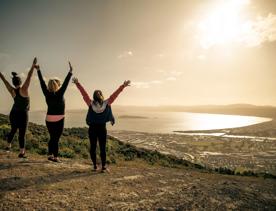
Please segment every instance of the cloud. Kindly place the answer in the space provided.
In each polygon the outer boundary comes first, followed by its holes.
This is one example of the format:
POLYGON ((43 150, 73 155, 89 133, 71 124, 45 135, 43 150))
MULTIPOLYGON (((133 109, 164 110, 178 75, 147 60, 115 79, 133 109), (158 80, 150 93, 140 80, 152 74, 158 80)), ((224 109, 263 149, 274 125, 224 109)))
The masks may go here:
POLYGON ((174 76, 179 76, 183 74, 182 72, 178 71, 171 71, 170 74, 174 76))
POLYGON ((136 88, 142 89, 146 89, 155 86, 172 82, 172 81, 176 81, 183 73, 181 71, 171 70, 160 69, 156 69, 155 72, 160 73, 161 77, 160 76, 159 80, 143 81, 136 81, 132 82, 132 86, 136 88))
POLYGON ((133 52, 131 51, 124 51, 124 52, 120 54, 117 56, 119 60, 120 59, 127 58, 128 57, 132 57, 133 56, 133 52))
POLYGON ((134 86, 136 88, 140 88, 145 89, 149 88, 153 85, 155 85, 162 84, 163 82, 159 80, 152 80, 154 81, 144 82, 132 82, 132 86, 134 86))
POLYGON ((168 71, 161 69, 160 69, 155 72, 161 73, 164 77, 164 83, 167 82, 172 81, 176 81, 183 73, 184 72, 173 70, 166 70, 168 71))
POLYGON ((159 73, 163 74, 163 75, 168 77, 171 76, 179 76, 183 74, 181 71, 171 70, 157 69, 156 72, 159 73))
POLYGON ((178 80, 174 77, 169 77, 165 79, 168 81, 174 81, 178 80))
POLYGON ((152 84, 159 84, 163 83, 159 80, 155 80, 148 83, 152 84))
POLYGON ((158 73, 166 74, 166 71, 162 69, 159 69, 155 71, 158 73))
POLYGON ((242 34, 244 35, 240 37, 239 41, 246 44, 247 46, 251 47, 258 46, 264 43, 269 42, 274 42, 276 39, 276 15, 269 13, 266 17, 258 16, 255 21, 250 21, 246 22, 245 26, 245 33, 242 34))
POLYGON ((134 86, 136 88, 140 89, 141 88, 145 89, 150 87, 148 82, 132 82, 132 86, 134 86))

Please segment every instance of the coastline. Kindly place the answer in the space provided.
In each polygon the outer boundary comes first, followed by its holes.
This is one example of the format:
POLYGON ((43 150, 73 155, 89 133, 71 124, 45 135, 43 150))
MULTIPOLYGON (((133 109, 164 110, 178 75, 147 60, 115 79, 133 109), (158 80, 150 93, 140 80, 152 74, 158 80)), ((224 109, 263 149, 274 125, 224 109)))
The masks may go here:
POLYGON ((241 127, 229 128, 220 129, 208 130, 201 130, 181 131, 174 131, 174 132, 186 134, 184 133, 192 133, 196 135, 199 133, 204 133, 208 134, 217 133, 221 133, 225 135, 229 135, 246 136, 265 137, 267 137, 276 138, 276 119, 274 118, 270 121, 264 122, 250 125, 241 127))
POLYGON ((223 167, 232 170, 239 170, 244 171, 248 170, 256 172, 267 172, 276 175, 276 121, 274 118, 270 121, 242 127, 211 130, 178 131, 172 134, 150 133, 131 131, 110 131, 108 133, 124 142, 132 144, 136 146, 158 151, 167 154, 171 154, 181 159, 187 160, 213 169, 223 167))

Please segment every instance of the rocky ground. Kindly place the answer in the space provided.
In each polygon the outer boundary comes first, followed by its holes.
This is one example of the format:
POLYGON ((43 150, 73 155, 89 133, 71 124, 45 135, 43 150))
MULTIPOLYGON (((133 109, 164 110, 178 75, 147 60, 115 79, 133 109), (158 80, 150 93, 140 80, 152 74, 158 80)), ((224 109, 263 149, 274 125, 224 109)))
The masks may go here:
POLYGON ((2 150, 0 153, 0 210, 276 210, 276 180, 252 177, 230 176, 204 172, 199 170, 188 168, 170 168, 157 165, 150 165, 138 159, 131 161, 122 161, 116 164, 110 166, 110 173, 91 172, 91 165, 89 160, 83 160, 63 159, 63 163, 53 163, 40 156, 30 154, 28 160, 21 160, 17 158, 15 153, 8 153, 2 150))

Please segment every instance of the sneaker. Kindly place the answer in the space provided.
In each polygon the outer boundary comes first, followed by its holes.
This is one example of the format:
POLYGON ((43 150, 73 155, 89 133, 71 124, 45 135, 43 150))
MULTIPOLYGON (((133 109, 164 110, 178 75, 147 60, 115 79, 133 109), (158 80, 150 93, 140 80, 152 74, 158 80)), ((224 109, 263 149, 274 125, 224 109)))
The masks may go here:
POLYGON ((53 157, 53 162, 61 163, 61 160, 59 158, 55 157, 53 157))
POLYGON ((57 158, 50 156, 49 155, 48 160, 53 162, 62 163, 60 162, 62 161, 57 158))
POLYGON ((24 152, 23 155, 21 152, 18 156, 18 158, 27 158, 27 157, 24 152))
POLYGON ((93 171, 97 171, 98 169, 97 165, 96 167, 95 165, 92 170, 93 171))
POLYGON ((53 156, 49 156, 48 159, 49 161, 53 161, 54 157, 53 156))
POLYGON ((104 173, 109 173, 110 172, 108 168, 106 167, 102 167, 101 172, 104 173))
POLYGON ((11 147, 9 146, 8 146, 4 149, 9 152, 10 150, 11 152, 11 147))

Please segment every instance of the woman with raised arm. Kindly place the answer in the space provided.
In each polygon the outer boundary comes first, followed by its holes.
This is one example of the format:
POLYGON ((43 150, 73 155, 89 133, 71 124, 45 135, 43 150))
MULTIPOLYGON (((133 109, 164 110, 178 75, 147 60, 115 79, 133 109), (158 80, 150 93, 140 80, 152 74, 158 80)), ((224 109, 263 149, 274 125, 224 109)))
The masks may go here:
POLYGON ((14 99, 14 103, 11 110, 9 117, 10 118, 11 130, 9 134, 8 135, 8 144, 9 142, 8 150, 10 150, 12 141, 17 130, 18 128, 19 130, 19 138, 18 136, 19 141, 20 153, 18 156, 20 158, 26 158, 25 151, 25 136, 27 128, 28 122, 28 113, 30 106, 30 100, 28 90, 33 72, 37 62, 37 58, 34 58, 33 63, 30 70, 29 71, 26 79, 22 86, 22 83, 21 78, 14 72, 12 72, 12 82, 14 86, 14 87, 10 85, 10 84, 5 78, 1 72, 0 73, 0 77, 4 83, 7 89, 13 98, 14 99))
POLYGON ((114 121, 110 106, 122 91, 126 87, 130 85, 130 81, 128 80, 123 83, 108 99, 104 100, 103 93, 99 90, 95 90, 93 96, 93 101, 89 96, 85 90, 79 82, 77 78, 73 78, 73 82, 77 87, 81 93, 85 102, 89 108, 89 111, 87 117, 87 123, 89 126, 90 151, 91 159, 93 163, 93 170, 96 171, 97 169, 96 157, 96 153, 97 141, 99 141, 101 161, 102 163, 102 167, 101 171, 104 172, 108 170, 106 167, 106 141, 107 137, 106 122, 112 121, 111 122, 113 125, 114 121))
POLYGON ((55 162, 61 162, 58 158, 58 143, 63 131, 64 127, 65 108, 65 104, 64 95, 67 88, 72 75, 73 69, 69 61, 69 71, 62 85, 61 84, 60 80, 56 79, 50 79, 48 82, 48 86, 46 86, 45 82, 42 75, 39 65, 36 66, 39 79, 43 94, 44 94, 48 108, 46 118, 46 124, 50 137, 48 144, 48 156, 49 154, 48 160, 55 162))

